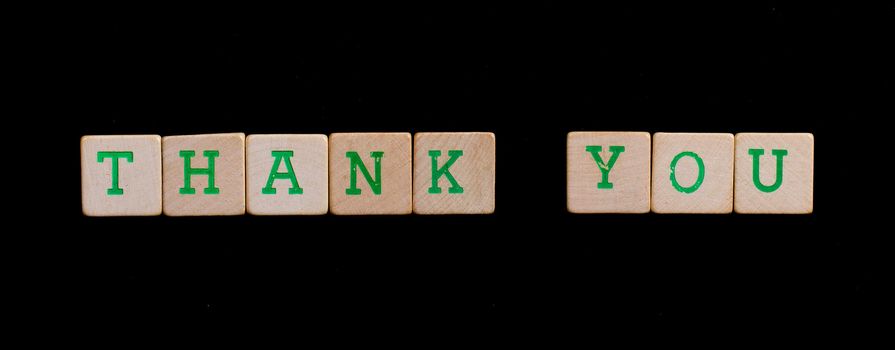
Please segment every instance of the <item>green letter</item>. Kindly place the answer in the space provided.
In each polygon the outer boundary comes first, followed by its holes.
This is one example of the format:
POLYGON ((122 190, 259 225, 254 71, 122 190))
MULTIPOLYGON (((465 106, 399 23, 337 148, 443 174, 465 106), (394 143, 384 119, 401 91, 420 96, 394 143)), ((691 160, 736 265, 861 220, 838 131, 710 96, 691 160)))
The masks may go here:
POLYGON ((219 151, 215 150, 207 150, 203 151, 203 154, 207 159, 208 168, 191 168, 191 158, 195 155, 195 151, 189 150, 181 150, 179 153, 180 157, 184 158, 184 186, 178 190, 180 194, 195 194, 195 190, 191 185, 191 175, 206 175, 208 178, 208 186, 203 190, 204 194, 219 194, 219 188, 214 187, 215 165, 214 159, 219 156, 219 151))
POLYGON ((596 162, 601 173, 601 181, 597 185, 597 189, 613 189, 613 184, 609 180, 609 173, 614 165, 620 154, 625 151, 625 146, 609 146, 609 150, 612 154, 610 157, 608 164, 604 163, 599 154, 602 150, 602 146, 586 146, 585 150, 590 153, 596 162))
POLYGON ((685 193, 693 193, 700 187, 702 182, 703 182, 705 170, 703 161, 698 155, 692 152, 686 151, 675 156, 672 161, 670 166, 671 170, 670 179, 675 189, 680 192, 685 193), (685 156, 688 156, 694 158, 698 167, 698 175, 697 179, 693 185, 689 187, 682 187, 677 181, 675 175, 675 169, 678 161, 685 156))
POLYGON ((378 151, 371 152, 370 155, 374 160, 375 181, 371 176, 357 152, 350 151, 345 154, 350 160, 350 186, 346 190, 346 195, 361 195, 361 190, 357 186, 357 169, 359 167, 364 177, 370 186, 375 195, 381 195, 381 159, 385 153, 378 151))
POLYGON ((788 151, 784 149, 773 149, 771 153, 776 157, 776 176, 774 184, 766 186, 761 183, 759 172, 760 166, 760 156, 764 154, 764 149, 749 149, 747 153, 753 156, 753 182, 757 189, 767 193, 776 191, 782 185, 783 169, 783 157, 787 155, 788 151))
POLYGON ((98 163, 103 163, 105 158, 111 158, 112 160, 111 167, 112 187, 107 190, 107 195, 123 195, 123 190, 119 186, 119 158, 125 158, 129 163, 133 163, 133 152, 129 151, 114 151, 102 152, 103 151, 97 153, 97 159, 98 163))
POLYGON ((273 187, 273 184, 276 179, 290 179, 292 186, 288 192, 290 195, 295 194, 302 194, 303 190, 299 185, 296 178, 290 158, 293 156, 293 151, 279 151, 275 150, 270 152, 275 159, 266 186, 261 190, 262 194, 276 194, 276 188, 273 187), (277 172, 283 159, 285 159, 286 171, 285 173, 277 172))
POLYGON ((449 159, 440 170, 438 169, 437 158, 441 155, 441 151, 437 150, 429 150, 428 154, 431 158, 432 162, 432 184, 428 191, 431 194, 437 194, 442 192, 442 191, 438 184, 438 181, 441 176, 446 176, 451 185, 448 190, 449 193, 456 194, 462 194, 464 190, 455 179, 450 172, 449 167, 463 154, 462 150, 448 150, 449 159))

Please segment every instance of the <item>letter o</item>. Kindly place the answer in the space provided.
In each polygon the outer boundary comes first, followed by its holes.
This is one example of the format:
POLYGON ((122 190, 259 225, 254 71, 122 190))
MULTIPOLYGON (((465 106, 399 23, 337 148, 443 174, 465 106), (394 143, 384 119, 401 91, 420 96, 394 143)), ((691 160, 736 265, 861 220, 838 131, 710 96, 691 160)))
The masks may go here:
POLYGON ((688 151, 680 153, 674 157, 670 165, 671 172, 670 175, 670 180, 673 186, 677 191, 688 194, 696 191, 701 185, 704 179, 705 171, 703 160, 695 153, 688 151), (698 175, 694 184, 688 187, 681 186, 676 179, 675 172, 676 167, 679 160, 687 156, 691 157, 696 161, 698 168, 698 175))

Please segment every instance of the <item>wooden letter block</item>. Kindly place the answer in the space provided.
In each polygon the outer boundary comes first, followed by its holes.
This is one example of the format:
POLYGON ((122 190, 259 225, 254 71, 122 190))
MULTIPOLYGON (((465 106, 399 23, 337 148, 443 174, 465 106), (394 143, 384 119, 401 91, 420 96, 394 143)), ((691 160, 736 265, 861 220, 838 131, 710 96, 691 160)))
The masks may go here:
POLYGON ((495 137, 493 133, 481 132, 467 132, 465 133, 418 133, 414 135, 413 212, 419 214, 492 214, 495 207, 495 137))
POLYGON ((173 216, 243 215, 245 211, 245 137, 243 133, 232 133, 228 134, 217 134, 174 136, 163 137, 162 148, 164 168, 164 214, 173 216))
POLYGON ((650 211, 650 175, 651 143, 650 134, 645 132, 570 132, 567 137, 567 209, 573 213, 645 213, 650 211))
POLYGON ((330 135, 329 169, 330 173, 330 211, 337 215, 404 214, 410 214, 412 209, 411 138, 410 133, 335 133, 330 135))
POLYGON ((732 134, 722 133, 655 133, 653 139, 652 210, 657 213, 711 213, 718 214, 731 213, 733 205, 734 139, 732 134))
POLYGON ((735 209, 737 213, 755 214, 759 213, 780 214, 810 214, 813 210, 813 184, 814 138, 811 133, 738 133, 736 137, 736 180, 735 209))
POLYGON ((160 215, 162 208, 162 185, 161 138, 157 135, 111 135, 109 136, 83 136, 81 141, 82 201, 82 209, 85 216, 145 216, 160 215))
POLYGON ((328 140, 326 135, 249 135, 246 140, 247 174, 247 211, 254 215, 319 215, 326 214, 328 207, 328 140))

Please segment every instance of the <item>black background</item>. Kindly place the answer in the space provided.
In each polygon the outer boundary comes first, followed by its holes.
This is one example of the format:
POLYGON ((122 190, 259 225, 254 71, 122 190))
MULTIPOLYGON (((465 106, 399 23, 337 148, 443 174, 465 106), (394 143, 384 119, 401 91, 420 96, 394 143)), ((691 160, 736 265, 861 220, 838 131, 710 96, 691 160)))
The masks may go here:
POLYGON ((278 8, 122 9, 80 17, 58 34, 66 40, 64 84, 74 95, 59 133, 66 152, 65 234, 57 238, 71 255, 56 267, 68 277, 57 291, 67 313, 127 326, 133 321, 211 326, 247 322, 273 323, 294 331, 350 333, 347 329, 386 326, 440 329, 433 324, 447 322, 461 330, 534 329, 555 326, 591 331, 610 325, 684 326, 703 325, 734 329, 747 325, 783 330, 804 326, 855 324, 880 317, 881 230, 867 225, 869 217, 883 215, 884 205, 862 202, 880 192, 882 165, 865 150, 881 147, 884 130, 874 130, 873 121, 891 116, 892 25, 895 6, 844 1, 689 4, 669 1, 662 4, 645 3, 573 5, 548 2, 463 6, 451 3, 278 8), (87 218, 80 211, 78 138, 89 134, 329 133, 348 131, 492 131, 497 139, 497 203, 493 216, 353 216, 87 218), (812 132, 816 139, 814 215, 571 215, 565 210, 565 142, 568 131, 812 132))

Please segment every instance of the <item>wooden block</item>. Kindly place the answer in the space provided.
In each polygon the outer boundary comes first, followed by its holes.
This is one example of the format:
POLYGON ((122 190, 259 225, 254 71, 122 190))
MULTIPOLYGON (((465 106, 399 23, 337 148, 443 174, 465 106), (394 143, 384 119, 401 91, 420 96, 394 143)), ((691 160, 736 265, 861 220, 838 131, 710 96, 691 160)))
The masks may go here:
POLYGON ((653 139, 652 210, 657 213, 711 213, 720 214, 732 212, 733 200, 734 138, 732 134, 722 133, 655 133, 653 139))
POLYGON ((106 136, 85 136, 81 138, 82 204, 83 214, 89 216, 145 216, 160 215, 162 210, 162 185, 161 138, 157 135, 110 135, 106 136))
POLYGON ((814 136, 809 133, 738 133, 736 137, 736 176, 735 209, 737 213, 809 214, 813 212, 813 186, 814 136))
POLYGON ((217 134, 174 136, 163 137, 162 148, 164 168, 164 214, 173 216, 243 215, 245 211, 245 136, 242 132, 241 133, 217 134))
POLYGON ((254 215, 319 215, 326 214, 328 210, 328 140, 326 135, 248 135, 246 142, 247 172, 247 211, 254 215))
POLYGON ((462 133, 415 133, 414 140, 413 212, 419 214, 488 214, 493 213, 495 206, 495 137, 493 133, 481 132, 464 132, 462 133))
POLYGON ((567 209, 573 213, 645 213, 650 211, 650 176, 651 138, 648 132, 570 132, 567 137, 567 209))
POLYGON ((411 138, 410 133, 335 133, 330 135, 330 154, 329 158, 330 184, 330 211, 337 215, 404 214, 408 214, 412 211, 411 138))

